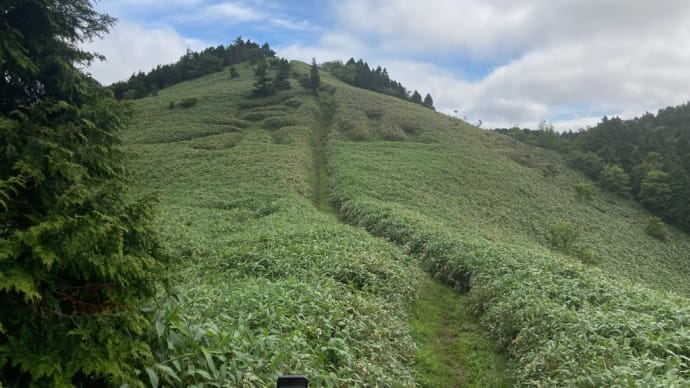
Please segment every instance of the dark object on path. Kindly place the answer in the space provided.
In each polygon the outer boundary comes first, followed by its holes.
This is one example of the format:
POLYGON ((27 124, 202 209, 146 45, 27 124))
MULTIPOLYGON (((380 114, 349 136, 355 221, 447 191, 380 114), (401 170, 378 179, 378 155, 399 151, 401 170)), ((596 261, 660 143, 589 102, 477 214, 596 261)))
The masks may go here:
POLYGON ((285 375, 287 376, 282 376, 278 378, 277 383, 277 388, 308 388, 308 378, 304 376, 298 375, 285 375))

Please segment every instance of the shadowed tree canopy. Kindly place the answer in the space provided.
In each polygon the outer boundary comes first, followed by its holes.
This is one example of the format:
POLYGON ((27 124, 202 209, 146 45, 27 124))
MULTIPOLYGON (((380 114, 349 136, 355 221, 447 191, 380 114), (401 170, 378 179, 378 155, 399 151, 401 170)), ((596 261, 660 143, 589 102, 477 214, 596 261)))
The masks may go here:
POLYGON ((660 109, 656 115, 648 113, 630 120, 624 120, 618 117, 604 117, 596 126, 579 131, 557 134, 552 131, 513 128, 496 130, 524 142, 566 153, 572 166, 581 170, 611 191, 620 194, 630 194, 644 206, 668 222, 690 231, 690 146, 690 102, 679 106, 660 109))

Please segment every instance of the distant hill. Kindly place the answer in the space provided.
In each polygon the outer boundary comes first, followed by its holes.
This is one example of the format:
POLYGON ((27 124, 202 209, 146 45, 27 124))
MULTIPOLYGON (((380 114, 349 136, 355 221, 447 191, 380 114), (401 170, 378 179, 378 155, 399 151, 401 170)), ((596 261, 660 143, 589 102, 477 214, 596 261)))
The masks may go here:
MULTIPOLYGON (((262 61, 276 60, 276 54, 267 43, 260 45, 250 40, 244 40, 239 36, 231 45, 225 46, 210 47, 200 52, 195 52, 189 49, 177 62, 171 64, 159 65, 147 73, 141 72, 132 75, 128 80, 116 82, 109 86, 117 99, 135 99, 157 94, 160 90, 185 81, 195 79, 221 70, 230 66, 234 69, 234 65, 250 62, 253 66, 262 61)), ((410 92, 399 82, 390 78, 385 68, 378 67, 374 69, 361 59, 356 61, 352 58, 345 64, 338 61, 325 62, 322 67, 342 81, 354 86, 393 96, 433 109, 433 99, 429 93, 423 98, 418 91, 410 92)))

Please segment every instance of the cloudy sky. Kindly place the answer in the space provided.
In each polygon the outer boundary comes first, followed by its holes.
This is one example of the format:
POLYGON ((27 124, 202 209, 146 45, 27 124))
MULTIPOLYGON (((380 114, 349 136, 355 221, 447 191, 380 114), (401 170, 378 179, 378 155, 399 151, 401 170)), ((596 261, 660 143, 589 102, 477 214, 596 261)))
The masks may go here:
POLYGON ((603 115, 629 117, 690 101, 690 0, 521 0, 252 0, 238 1, 204 0, 103 0, 96 4, 96 9, 118 18, 118 23, 104 40, 91 42, 87 47, 106 55, 108 62, 95 64, 88 70, 104 84, 128 78, 133 72, 176 61, 189 47, 195 50, 232 42, 238 35, 260 43, 267 42, 283 57, 308 61, 314 56, 319 63, 335 59, 362 58, 371 65, 386 67, 390 75, 409 89, 432 94, 438 111, 463 117, 474 123, 481 120, 484 127, 522 126, 534 128, 541 119, 551 122, 559 129, 575 129, 595 124, 603 115))

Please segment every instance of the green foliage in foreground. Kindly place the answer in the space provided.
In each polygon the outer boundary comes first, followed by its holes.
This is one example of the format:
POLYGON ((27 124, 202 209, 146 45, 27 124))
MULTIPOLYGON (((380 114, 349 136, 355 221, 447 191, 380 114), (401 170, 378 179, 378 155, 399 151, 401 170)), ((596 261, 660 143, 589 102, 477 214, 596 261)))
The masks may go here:
POLYGON ((230 81, 224 71, 161 91, 158 96, 137 101, 135 123, 125 135, 140 191, 161 191, 160 216, 155 220, 165 248, 177 261, 169 270, 178 290, 159 297, 157 305, 151 307, 151 320, 156 332, 151 337, 156 362, 148 365, 141 376, 149 382, 177 386, 191 385, 272 386, 279 374, 304 373, 318 386, 412 386, 413 345, 407 321, 407 312, 420 275, 415 264, 392 244, 339 222, 334 216, 323 214, 313 207, 309 199, 313 157, 309 144, 320 109, 314 98, 301 90, 280 91, 273 97, 246 99, 254 86, 249 65, 236 65, 240 77, 230 81), (183 111, 166 109, 169 102, 196 96, 200 103, 183 111))
MULTIPOLYGON (((259 220, 242 224, 244 231, 232 234, 223 244, 219 259, 203 251, 193 256, 196 265, 180 273, 185 296, 180 303, 162 306, 154 319, 158 332, 156 357, 160 362, 152 368, 165 372, 169 366, 184 385, 192 383, 269 386, 278 375, 293 372, 305 373, 317 385, 412 385, 408 367, 413 350, 401 308, 411 298, 415 283, 410 281, 413 273, 403 257, 390 246, 363 233, 337 224, 332 217, 316 214, 310 204, 303 202, 301 207, 282 202, 277 212, 259 220)), ((158 372, 161 379, 173 383, 175 376, 158 372)))
POLYGON ((126 199, 124 155, 119 147, 119 133, 127 117, 128 109, 114 99, 111 92, 77 69, 95 58, 95 54, 78 49, 79 44, 105 32, 114 20, 93 10, 91 2, 83 0, 45 1, 4 2, 1 9, 0 94, 0 386, 104 386, 108 384, 137 384, 135 366, 153 361, 144 337, 150 326, 140 310, 142 299, 155 293, 156 271, 159 267, 155 241, 149 228, 151 201, 131 201, 126 199))

